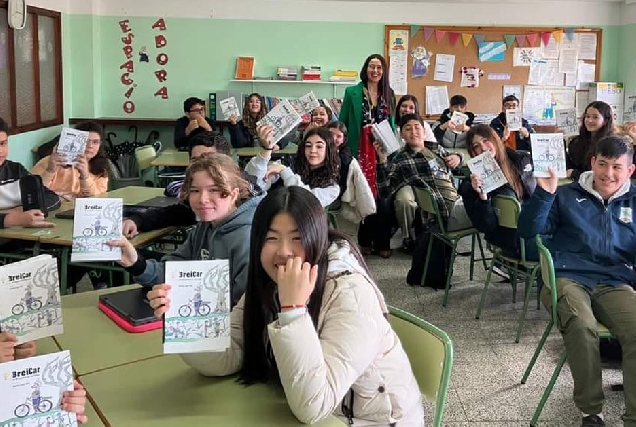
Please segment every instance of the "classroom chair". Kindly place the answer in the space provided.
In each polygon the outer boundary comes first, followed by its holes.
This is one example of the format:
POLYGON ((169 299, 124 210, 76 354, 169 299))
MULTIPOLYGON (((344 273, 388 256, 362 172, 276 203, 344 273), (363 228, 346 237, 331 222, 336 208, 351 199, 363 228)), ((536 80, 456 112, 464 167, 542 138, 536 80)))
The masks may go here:
POLYGON ((470 236, 472 240, 469 278, 473 280, 475 257, 475 241, 478 243, 484 270, 488 270, 480 236, 478 230, 472 227, 466 229, 454 231, 446 231, 444 224, 435 199, 430 189, 426 188, 412 187, 417 205, 422 211, 427 213, 434 219, 437 224, 438 230, 431 231, 431 237, 429 241, 422 280, 423 287, 427 276, 433 243, 435 237, 451 247, 452 251, 446 281, 443 302, 443 306, 447 305, 448 296, 453 272, 454 263, 457 253, 457 245, 460 239, 470 236))
MULTIPOLYGON (((490 284, 494 267, 498 267, 509 274, 513 292, 512 303, 516 303, 517 284, 517 278, 525 279, 524 300, 522 312, 520 316, 515 342, 519 342, 525 319, 532 285, 536 282, 536 276, 540 266, 538 262, 527 261, 525 251, 525 243, 523 238, 519 238, 519 245, 521 253, 519 258, 504 255, 502 249, 490 243, 487 243, 489 249, 492 253, 492 258, 476 314, 475 318, 479 320, 486 296, 487 291, 490 284)), ((493 207, 497 213, 498 222, 498 226, 516 230, 518 226, 518 219, 521 207, 517 199, 510 196, 499 195, 492 198, 492 203, 493 207)), ((539 294, 537 291, 537 309, 540 308, 539 294)))
POLYGON ((149 173, 150 174, 151 182, 153 187, 156 186, 156 168, 151 165, 152 161, 156 159, 157 155, 156 151, 153 146, 144 146, 140 147, 136 147, 134 152, 137 165, 139 178, 143 184, 147 181, 143 178, 149 173))
MULTIPOLYGON (((551 292, 551 303, 550 320, 522 378, 521 384, 525 384, 552 328, 558 321, 556 280, 553 262, 550 252, 543 244, 540 236, 537 234, 536 239, 539 252, 539 260, 543 282, 543 286, 547 286, 551 292)), ((566 350, 564 349, 561 354, 553 373, 535 411, 530 424, 535 427, 557 379, 566 360, 566 350)), ((606 327, 597 321, 597 331, 599 338, 612 338, 612 335, 606 327)))
POLYGON ((432 427, 441 427, 452 368, 453 362, 453 348, 452 341, 445 332, 428 322, 400 309, 389 306, 389 315, 388 319, 392 327, 398 336, 410 362, 414 374, 421 392, 429 401, 435 403, 435 412, 432 427))

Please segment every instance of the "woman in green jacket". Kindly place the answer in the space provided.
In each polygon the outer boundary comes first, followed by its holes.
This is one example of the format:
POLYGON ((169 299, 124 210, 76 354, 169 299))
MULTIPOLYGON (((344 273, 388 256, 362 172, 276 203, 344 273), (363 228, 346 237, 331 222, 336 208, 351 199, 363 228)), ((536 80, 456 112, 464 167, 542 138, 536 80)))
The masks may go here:
POLYGON ((360 225, 358 233, 358 242, 361 247, 363 254, 370 254, 373 249, 381 256, 387 258, 391 256, 390 246, 392 215, 391 205, 385 201, 378 199, 376 183, 376 156, 371 129, 371 125, 386 120, 394 127, 394 120, 392 113, 395 109, 394 93, 389 84, 389 70, 385 60, 380 54, 371 54, 365 61, 360 72, 361 83, 346 89, 339 118, 346 126, 349 131, 347 140, 347 144, 353 154, 358 156, 358 160, 362 170, 376 199, 377 213, 366 217, 360 225))

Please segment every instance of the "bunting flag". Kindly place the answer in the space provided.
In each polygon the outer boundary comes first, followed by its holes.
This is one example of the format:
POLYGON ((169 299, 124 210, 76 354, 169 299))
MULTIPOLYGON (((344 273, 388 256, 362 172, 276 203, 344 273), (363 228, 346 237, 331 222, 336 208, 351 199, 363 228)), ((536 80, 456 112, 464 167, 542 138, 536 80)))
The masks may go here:
POLYGON ((527 35, 522 34, 520 35, 516 35, 515 38, 519 47, 521 47, 525 46, 526 36, 527 35))
POLYGON ((411 25, 410 30, 410 36, 413 37, 416 35, 420 28, 420 26, 418 25, 411 25))
POLYGON ((504 35, 504 39, 507 47, 510 48, 514 42, 515 38, 515 35, 504 35))
POLYGON ((550 32, 542 32, 541 35, 541 39, 543 43, 543 45, 547 46, 549 43, 552 33, 550 32))
POLYGON ((431 28, 426 28, 425 26, 424 31, 425 42, 426 41, 428 41, 433 33, 435 31, 431 28))
POLYGON ((537 46, 536 45, 536 43, 539 35, 536 33, 526 34, 526 39, 527 39, 531 47, 537 46))
POLYGON ((557 43, 561 43, 561 40, 563 35, 563 31, 561 30, 557 30, 552 33, 557 43))
POLYGON ((479 44, 483 42, 485 38, 486 37, 482 34, 474 34, 475 41, 479 44))
POLYGON ((460 35, 460 33, 454 32, 449 32, 449 41, 452 47, 453 46, 456 44, 456 43, 460 35))
POLYGON ((462 40, 464 47, 467 47, 471 40, 472 40, 473 36, 474 35, 470 34, 463 33, 462 36, 462 40))
POLYGON ((572 42, 574 38, 574 28, 565 28, 565 32, 566 36, 570 42, 572 42))
POLYGON ((442 30, 436 30, 438 29, 434 30, 435 34, 435 37, 438 44, 440 43, 446 33, 446 31, 442 30))

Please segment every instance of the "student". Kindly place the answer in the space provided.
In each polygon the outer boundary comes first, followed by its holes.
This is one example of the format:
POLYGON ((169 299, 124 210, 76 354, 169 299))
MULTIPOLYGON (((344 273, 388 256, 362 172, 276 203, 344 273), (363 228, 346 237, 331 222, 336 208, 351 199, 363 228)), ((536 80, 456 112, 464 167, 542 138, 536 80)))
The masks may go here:
POLYGON ((249 248, 247 244, 255 210, 262 197, 251 197, 249 184, 243 177, 239 167, 229 156, 213 153, 193 160, 186 171, 186 178, 181 195, 182 200, 187 201, 200 221, 189 235, 184 244, 173 252, 163 257, 161 261, 143 258, 126 238, 112 241, 108 244, 122 248, 122 258, 120 262, 140 285, 154 285, 165 281, 165 261, 220 259, 229 259, 232 306, 235 305, 245 290, 249 257, 249 248))
MULTIPOLYGON (((230 124, 229 128, 232 148, 256 147, 260 147, 260 142, 257 129, 257 122, 267 115, 268 110, 264 96, 257 93, 251 93, 245 101, 241 120, 233 114, 229 119, 230 124)), ((273 147, 273 151, 277 151, 286 146, 293 137, 294 131, 289 135, 283 138, 273 147)))
MULTIPOLYGON (((20 179, 30 175, 29 171, 21 164, 7 159, 9 154, 9 139, 8 135, 9 131, 7 123, 0 117, 0 209, 8 211, 5 213, 0 213, 0 228, 8 228, 16 226, 29 227, 53 227, 53 224, 46 221, 44 215, 40 210, 35 209, 24 212, 21 206, 22 202, 21 198, 20 179)), ((61 203, 60 198, 52 191, 45 187, 44 188, 46 208, 50 211, 57 209, 61 203)))
POLYGON ((337 149, 330 131, 323 127, 312 128, 305 133, 303 142, 298 145, 298 150, 295 159, 295 171, 284 165, 277 163, 268 164, 271 156, 273 145, 270 140, 274 129, 270 126, 261 126, 258 131, 260 140, 263 148, 258 155, 252 158, 245 168, 246 172, 256 178, 258 186, 267 191, 280 178, 284 186, 301 186, 311 191, 325 208, 336 200, 340 192, 338 184, 340 161, 337 149))
POLYGON ((530 133, 534 133, 533 129, 525 118, 522 118, 522 126, 519 131, 510 131, 506 123, 506 115, 505 113, 507 109, 518 109, 520 104, 519 99, 514 95, 508 95, 502 99, 502 111, 496 118, 491 121, 490 126, 495 130, 506 146, 507 146, 515 150, 531 151, 530 133))
MULTIPOLYGON (((577 182, 559 186, 555 170, 550 170, 550 178, 538 178, 537 190, 523 207, 519 217, 519 234, 528 240, 540 233, 553 258, 558 298, 559 328, 562 334, 574 383, 574 403, 582 414, 582 426, 604 426, 602 411, 604 397, 597 320, 606 326, 622 347, 625 406, 625 412, 622 418, 626 427, 636 427, 636 384, 633 380, 636 374, 636 295, 632 286, 636 283, 633 267, 636 250, 636 224, 633 217, 636 207, 636 190, 628 178, 634 171, 632 143, 627 137, 610 135, 596 141, 594 155, 591 159, 591 171, 581 173, 577 182)), ((551 292, 545 285, 541 291, 541 300, 547 309, 551 310, 551 292)))
POLYGON ((190 97, 185 100, 183 104, 184 115, 176 121, 174 132, 174 145, 177 150, 185 152, 188 148, 190 139, 200 132, 205 131, 209 132, 214 130, 213 121, 205 116, 205 101, 196 97, 190 97))
POLYGON ((320 105, 322 106, 318 107, 311 112, 311 126, 315 126, 319 127, 321 126, 325 126, 332 122, 333 118, 333 113, 331 109, 324 105, 320 105))
POLYGON ((467 99, 461 95, 453 95, 450 100, 450 107, 444 110, 439 120, 435 123, 433 132, 435 133, 436 140, 446 148, 454 149, 459 148, 466 148, 467 144, 466 132, 468 132, 474 121, 474 113, 466 111, 467 105, 467 99), (463 126, 457 126, 450 120, 454 112, 458 112, 466 114, 468 118, 466 122, 463 126))
MULTIPOLYGON (((517 230, 499 226, 497 215, 492 204, 493 196, 504 195, 514 197, 521 202, 527 201, 534 191, 536 186, 536 180, 533 175, 533 168, 532 159, 529 154, 513 150, 505 146, 492 128, 484 124, 476 124, 467 132, 468 152, 471 157, 477 156, 486 151, 490 152, 501 169, 508 183, 488 193, 482 191, 483 180, 475 174, 470 174, 470 180, 464 180, 460 186, 459 193, 463 200, 466 211, 474 227, 484 234, 487 241, 502 249, 505 255, 520 258, 519 237, 517 230)), ((534 260, 539 259, 534 239, 530 239, 525 242, 525 255, 527 260, 534 260)))
MULTIPOLYGON (((10 362, 36 356, 37 352, 36 341, 31 341, 16 346, 17 339, 16 336, 7 332, 2 332, 0 335, 0 363, 10 362)), ((76 380, 74 380, 74 390, 64 392, 62 398, 61 404, 64 411, 76 413, 77 421, 81 424, 86 424, 89 418, 84 414, 86 402, 86 392, 83 386, 76 380)))
POLYGON ((409 226, 413 222, 414 212, 417 207, 411 186, 418 186, 431 189, 436 199, 438 207, 443 218, 446 222, 448 232, 471 227, 472 223, 466 213, 462 199, 458 194, 453 183, 451 170, 463 162, 461 154, 448 152, 442 147, 438 145, 434 152, 425 144, 422 119, 415 114, 402 116, 401 132, 406 145, 387 163, 388 156, 382 145, 378 142, 374 143, 378 156, 378 189, 381 196, 387 199, 397 193, 403 188, 409 188, 401 194, 407 200, 400 204, 396 201, 396 209, 405 206, 404 210, 397 212, 398 220, 402 226, 409 226), (410 206, 411 210, 405 209, 410 206))
MULTIPOLYGON (((280 382, 291 410, 301 423, 313 424, 333 414, 349 425, 387 425, 421 426, 424 422, 422 399, 408 359, 397 336, 386 318, 388 311, 383 296, 373 281, 355 244, 345 235, 328 228, 327 217, 321 205, 309 191, 296 187, 277 188, 265 197, 257 209, 250 244, 250 259, 248 289, 231 314, 231 347, 223 352, 184 354, 180 355, 186 363, 204 376, 223 376, 239 373, 239 380, 245 384, 280 382)), ((170 284, 154 286, 148 297, 157 317, 162 317, 170 305, 170 284)))
POLYGON ((607 103, 600 101, 595 101, 587 105, 584 113, 578 136, 574 137, 567 146, 566 161, 567 176, 576 182, 582 173, 591 169, 591 159, 595 151, 597 141, 604 137, 614 133, 614 122, 612 109, 607 103))
POLYGON ((103 133, 102 127, 95 122, 87 121, 79 124, 75 127, 77 130, 88 131, 89 135, 84 154, 77 157, 75 165, 65 165, 65 156, 57 153, 57 144, 52 154, 40 160, 32 169, 32 173, 42 176, 43 184, 62 197, 89 197, 107 192, 108 183, 108 160, 102 147, 103 133))
POLYGON ((340 174, 339 181, 340 193, 337 200, 330 205, 330 209, 339 210, 339 214, 344 218, 351 222, 357 224, 366 217, 376 212, 376 207, 374 197, 368 184, 357 161, 352 155, 346 144, 346 139, 347 129, 343 122, 331 122, 327 126, 332 135, 340 157, 340 174))
MULTIPOLYGON (((401 121, 401 117, 407 114, 414 114, 420 117, 419 103, 416 97, 412 95, 405 95, 400 98, 397 104, 395 111, 396 134, 400 139, 400 133, 399 124, 401 121)), ((432 129, 428 122, 423 121, 423 125, 425 134, 425 141, 429 141, 434 142, 436 139, 432 129)))
MULTIPOLYGON (((187 227, 195 224, 197 218, 186 200, 182 203, 178 203, 168 206, 149 209, 142 213, 134 214, 124 220, 122 227, 123 236, 131 238, 140 233, 168 227, 187 227)), ((221 135, 215 132, 209 132, 205 131, 196 135, 190 140, 189 153, 190 161, 211 153, 217 153, 229 155, 231 150, 225 138, 221 135)), ((166 189, 165 195, 169 197, 180 197, 184 180, 172 182, 166 189)))

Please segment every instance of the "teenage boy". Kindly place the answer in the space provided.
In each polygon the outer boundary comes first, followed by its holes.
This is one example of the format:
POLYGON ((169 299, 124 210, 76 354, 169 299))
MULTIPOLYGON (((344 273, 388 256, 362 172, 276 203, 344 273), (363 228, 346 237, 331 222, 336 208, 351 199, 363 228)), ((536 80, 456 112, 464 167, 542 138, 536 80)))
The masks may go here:
POLYGON ((525 118, 522 118, 522 127, 517 131, 512 131, 508 128, 506 118, 506 110, 511 109, 518 109, 520 104, 519 99, 514 95, 508 95, 502 99, 502 111, 496 118, 491 121, 490 126, 495 130, 506 146, 507 146, 515 150, 531 151, 530 133, 535 133, 533 129, 525 118))
POLYGON ((433 126, 433 132, 438 142, 443 146, 450 149, 462 148, 466 148, 466 134, 473 123, 474 119, 474 113, 467 111, 467 99, 461 95, 453 95, 450 100, 450 107, 444 110, 440 118, 433 126), (464 125, 456 125, 451 119, 454 112, 466 114, 468 117, 464 125))
POLYGON ((197 134, 203 131, 213 131, 213 121, 205 116, 205 101, 196 97, 190 97, 184 101, 183 105, 184 115, 176 121, 174 132, 174 147, 180 151, 188 151, 189 140, 197 134))
MULTIPOLYGON (((621 136, 607 136, 598 141, 591 162, 591 171, 582 173, 577 182, 558 187, 558 177, 552 169, 549 178, 538 178, 537 189, 523 207, 519 217, 519 233, 528 240, 538 234, 550 236, 543 238, 552 255, 556 275, 558 326, 562 334, 574 383, 573 401, 582 413, 582 427, 604 426, 602 411, 604 401, 597 320, 607 327, 621 344, 623 355, 623 373, 625 404, 624 426, 636 427, 636 293, 632 287, 636 282, 634 267, 636 248, 636 189, 629 180, 634 170, 632 141, 621 136)), ((550 291, 544 286, 541 292, 541 299, 546 308, 551 309, 550 291)))

